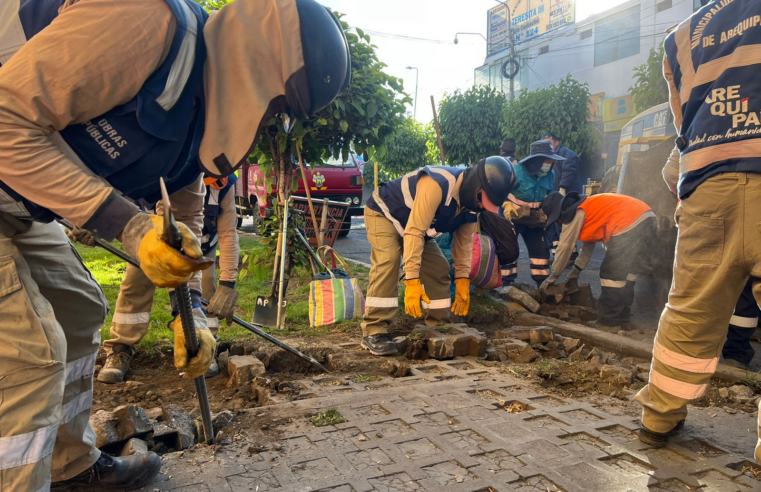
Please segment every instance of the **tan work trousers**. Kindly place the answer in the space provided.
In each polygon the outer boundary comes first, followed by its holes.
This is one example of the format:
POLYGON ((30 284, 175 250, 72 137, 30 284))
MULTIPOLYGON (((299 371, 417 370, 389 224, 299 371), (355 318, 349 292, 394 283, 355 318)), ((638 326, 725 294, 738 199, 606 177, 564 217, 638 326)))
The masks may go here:
MULTIPOLYGON (((112 353, 114 345, 119 344, 135 347, 147 333, 149 328, 155 290, 155 286, 143 273, 140 269, 128 264, 125 277, 121 284, 110 329, 110 339, 104 342, 104 349, 108 355, 112 353)), ((195 183, 171 195, 172 210, 176 220, 188 226, 199 238, 203 227, 203 203, 205 195, 205 188, 201 176, 195 183)), ((190 283, 190 288, 199 290, 201 286, 200 272, 194 276, 190 283)), ((160 203, 156 210, 159 215, 163 214, 160 203)), ((216 328, 212 328, 210 323, 209 327, 216 333, 216 328)))
MULTIPOLYGON (((717 366, 735 304, 750 276, 758 278, 761 272, 761 173, 725 173, 710 178, 700 185, 691 196, 681 201, 676 213, 678 236, 673 281, 666 306, 662 314, 655 339, 649 383, 635 397, 643 406, 642 424, 655 432, 668 432, 687 415, 687 404, 703 395, 717 366)), ((756 282, 753 288, 755 298, 761 302, 761 283, 756 282)))
POLYGON ((72 477, 89 468, 101 455, 95 446, 96 436, 89 422, 92 403, 93 374, 96 355, 100 344, 100 329, 108 312, 108 305, 100 288, 85 266, 59 225, 24 222, 0 211, 0 490, 17 492, 48 490, 52 479, 58 481, 72 477))
MULTIPOLYGON (((383 215, 365 208, 365 222, 368 240, 371 245, 371 267, 363 321, 361 325, 364 337, 388 333, 388 326, 398 313, 399 281, 400 264, 403 251, 403 240, 392 223, 383 215)), ((422 255, 420 277, 426 293, 431 301, 430 305, 423 303, 426 312, 425 319, 427 324, 434 324, 439 321, 448 322, 450 318, 450 309, 451 305, 450 290, 449 264, 436 243, 432 241, 426 241, 422 255)))

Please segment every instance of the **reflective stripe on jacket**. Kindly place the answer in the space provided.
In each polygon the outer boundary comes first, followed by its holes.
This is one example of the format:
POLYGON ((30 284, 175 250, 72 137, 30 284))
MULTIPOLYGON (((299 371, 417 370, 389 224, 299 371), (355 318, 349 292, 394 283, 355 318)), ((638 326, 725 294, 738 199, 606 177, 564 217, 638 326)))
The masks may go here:
POLYGON ((602 241, 606 243, 614 236, 626 230, 634 225, 642 215, 652 210, 647 204, 635 198, 618 194, 605 193, 591 196, 587 198, 577 207, 585 212, 585 218, 579 239, 586 243, 593 243, 602 241))
MULTIPOLYGON (((203 28, 208 16, 200 6, 187 0, 165 0, 176 19, 175 32, 167 55, 132 100, 86 122, 71 125, 60 131, 59 145, 69 147, 87 168, 129 198, 154 203, 160 199, 158 177, 164 177, 170 194, 193 183, 201 172, 198 162, 198 152, 204 124, 202 86, 204 64, 206 57, 203 28)), ((26 0, 20 3, 18 12, 0 8, 0 25, 10 30, 19 24, 23 29, 24 40, 18 34, 11 38, 0 26, 0 63, 7 62, 22 45, 49 25, 58 14, 58 7, 64 2, 59 0, 26 0)), ((44 222, 54 219, 52 212, 25 199, 0 181, 1 189, 24 206, 30 217, 44 222)))
POLYGON ((457 180, 466 169, 443 166, 427 166, 387 183, 381 184, 368 201, 366 205, 370 209, 382 214, 392 222, 401 236, 403 236, 416 194, 417 182, 420 176, 428 175, 441 187, 443 196, 426 236, 433 238, 447 232, 452 233, 465 223, 476 223, 477 215, 466 210, 458 212, 461 207, 457 200, 452 196, 457 180))
POLYGON ((665 40, 664 73, 670 85, 672 110, 679 135, 677 142, 681 155, 679 191, 680 197, 685 198, 703 181, 713 175, 723 172, 761 172, 761 80, 758 76, 761 65, 761 3, 756 0, 716 0, 705 6, 679 25, 665 40))

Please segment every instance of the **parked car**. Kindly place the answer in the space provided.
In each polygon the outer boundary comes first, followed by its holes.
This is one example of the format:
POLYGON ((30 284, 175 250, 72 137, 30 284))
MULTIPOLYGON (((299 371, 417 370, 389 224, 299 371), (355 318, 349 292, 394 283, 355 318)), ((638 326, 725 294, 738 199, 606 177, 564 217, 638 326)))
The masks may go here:
MULTIPOLYGON (((357 167, 357 156, 350 154, 350 161, 345 163, 332 159, 328 160, 324 166, 312 166, 305 162, 307 183, 313 200, 322 200, 326 198, 332 201, 338 201, 350 204, 348 215, 343 224, 339 236, 347 236, 351 227, 351 217, 363 215, 362 192, 364 181, 362 173, 357 167)), ((252 216, 255 224, 272 211, 277 195, 277 184, 273 172, 272 179, 273 185, 269 194, 265 187, 261 169, 258 165, 246 163, 240 169, 239 179, 236 183, 236 205, 238 217, 238 227, 240 227, 245 217, 252 216)), ((305 187, 297 164, 293 175, 298 177, 298 189, 293 195, 306 196, 305 187)))

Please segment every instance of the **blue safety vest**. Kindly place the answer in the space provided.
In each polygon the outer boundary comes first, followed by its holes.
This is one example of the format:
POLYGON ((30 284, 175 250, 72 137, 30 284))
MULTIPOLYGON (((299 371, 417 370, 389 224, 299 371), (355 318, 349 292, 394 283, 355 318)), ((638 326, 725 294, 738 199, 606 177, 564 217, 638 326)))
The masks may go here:
MULTIPOLYGON (((145 82, 136 96, 130 101, 84 123, 71 125, 60 132, 64 141, 91 171, 104 179, 114 188, 127 197, 150 204, 160 200, 159 177, 164 177, 169 192, 173 193, 193 183, 201 172, 198 159, 198 151, 204 128, 203 68, 206 57, 203 29, 208 15, 200 6, 188 0, 165 0, 176 18, 176 28, 169 51, 164 61, 145 82)), ((21 0, 18 16, 28 40, 49 25, 57 15, 63 0, 21 0)), ((23 203, 34 219, 50 222, 55 216, 51 212, 25 199, 0 182, 0 187, 13 198, 23 203)))
POLYGON ((234 192, 234 187, 238 178, 233 174, 227 178, 227 183, 223 188, 218 190, 210 186, 206 186, 206 194, 204 204, 204 220, 201 241, 201 246, 204 256, 210 252, 217 246, 218 240, 218 229, 217 222, 222 212, 221 203, 229 192, 234 192))
POLYGON ((680 198, 685 198, 709 177, 725 172, 761 172, 761 85, 759 55, 761 51, 761 3, 757 0, 715 0, 696 12, 667 37, 664 43, 667 60, 681 107, 673 108, 675 112, 681 112, 682 118, 677 145, 681 153, 679 191, 680 198))
POLYGON ((545 176, 540 178, 539 177, 530 175, 523 164, 519 163, 514 165, 516 180, 516 185, 511 194, 516 198, 524 202, 538 203, 543 201, 549 193, 553 192, 555 181, 554 169, 545 176))
POLYGON ((367 207, 386 216, 394 225, 401 236, 408 221, 416 194, 416 188, 419 177, 423 175, 429 175, 442 188, 442 201, 437 209, 433 220, 427 233, 428 237, 433 238, 443 233, 450 233, 455 231, 464 224, 477 222, 477 214, 461 208, 459 203, 453 198, 452 193, 458 177, 464 172, 465 168, 456 168, 444 166, 427 166, 390 182, 381 184, 366 203, 367 207))

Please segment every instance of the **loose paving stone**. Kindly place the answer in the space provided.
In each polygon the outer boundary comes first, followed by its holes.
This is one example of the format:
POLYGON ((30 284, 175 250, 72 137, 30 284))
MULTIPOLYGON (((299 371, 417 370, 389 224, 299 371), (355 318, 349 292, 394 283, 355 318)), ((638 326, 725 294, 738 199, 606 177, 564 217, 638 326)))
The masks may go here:
MULTIPOLYGON (((477 492, 670 492, 674 491, 735 492, 761 489, 760 485, 744 472, 751 463, 748 458, 720 448, 688 429, 664 449, 649 448, 637 440, 635 419, 622 413, 618 416, 574 399, 534 393, 525 382, 490 368, 479 369, 473 359, 427 363, 412 370, 418 376, 393 381, 390 387, 371 390, 338 375, 300 382, 315 398, 268 405, 268 412, 276 416, 281 410, 294 418, 277 426, 277 440, 260 451, 262 440, 244 441, 221 447, 195 446, 181 453, 163 455, 164 466, 158 480, 141 491, 301 492, 309 490, 327 492, 415 492, 436 491, 477 492), (308 416, 330 408, 338 410, 347 422, 318 429, 307 422, 308 416), (336 393, 338 387, 352 392, 336 393)), ((753 427, 755 418, 747 416, 748 425, 753 427)))

